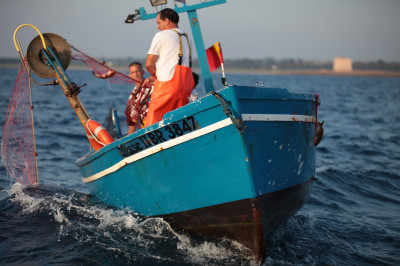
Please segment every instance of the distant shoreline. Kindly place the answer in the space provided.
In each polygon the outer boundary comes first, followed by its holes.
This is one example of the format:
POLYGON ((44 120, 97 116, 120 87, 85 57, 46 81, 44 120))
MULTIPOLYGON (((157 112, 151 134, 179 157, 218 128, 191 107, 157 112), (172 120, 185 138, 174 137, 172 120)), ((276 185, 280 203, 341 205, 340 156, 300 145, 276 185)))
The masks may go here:
POLYGON ((239 70, 232 69, 230 70, 226 70, 226 73, 260 74, 273 75, 301 75, 332 76, 360 76, 383 77, 400 77, 400 71, 394 71, 372 70, 354 70, 350 72, 336 72, 332 70, 324 69, 302 70, 245 70, 247 69, 239 70))
MULTIPOLYGON (((332 70, 326 69, 318 69, 296 70, 276 70, 248 69, 232 69, 226 68, 226 74, 234 73, 235 74, 254 74, 277 75, 304 75, 327 76, 353 76, 376 77, 393 77, 397 78, 400 77, 400 71, 369 70, 354 70, 350 72, 336 72, 332 70)), ((0 68, 20 68, 20 64, 12 63, 0 63, 0 68)), ((84 66, 70 66, 69 69, 88 69, 84 66)), ((125 66, 112 66, 119 70, 128 68, 125 66)), ((200 69, 195 68, 193 72, 200 72, 200 69)))

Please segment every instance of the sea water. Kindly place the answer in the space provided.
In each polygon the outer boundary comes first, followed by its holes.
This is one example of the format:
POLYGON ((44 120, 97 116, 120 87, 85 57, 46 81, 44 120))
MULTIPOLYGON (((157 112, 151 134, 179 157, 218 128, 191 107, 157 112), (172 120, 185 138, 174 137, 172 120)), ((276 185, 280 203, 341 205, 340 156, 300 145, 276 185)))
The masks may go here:
MULTIPOLYGON (((299 212, 278 228, 266 240, 267 245, 265 265, 311 265, 315 264, 350 265, 400 265, 400 79, 395 78, 236 74, 227 74, 228 84, 286 88, 292 92, 318 93, 322 102, 318 111, 318 119, 324 122, 324 138, 317 148, 317 164, 316 175, 319 180, 315 183, 309 200, 299 212)), ((84 155, 89 149, 89 143, 80 124, 61 89, 57 86, 43 87, 33 86, 34 113, 40 186, 21 187, 8 177, 3 163, 0 164, 0 265, 90 264, 95 265, 255 265, 246 248, 230 240, 212 241, 176 232, 162 219, 144 217, 132 210, 121 210, 108 206, 89 194, 74 163, 77 158, 84 155)), ((89 71, 69 70, 70 79, 79 84, 88 83, 82 90, 80 97, 92 119, 103 122, 112 103, 117 109, 123 133, 127 134, 124 115, 125 106, 132 87, 112 84, 93 78, 89 71)), ((9 99, 17 74, 18 69, 0 69, 0 132, 1 136, 9 99)), ((220 88, 220 77, 216 74, 213 79, 216 87, 220 88)), ((204 87, 199 83, 198 89, 204 96, 204 87)))

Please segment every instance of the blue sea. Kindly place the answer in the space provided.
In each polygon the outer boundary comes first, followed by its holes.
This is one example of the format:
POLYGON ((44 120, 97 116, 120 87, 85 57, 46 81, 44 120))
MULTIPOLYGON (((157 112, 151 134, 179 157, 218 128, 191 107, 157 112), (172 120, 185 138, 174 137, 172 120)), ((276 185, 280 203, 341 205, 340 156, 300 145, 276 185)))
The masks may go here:
MULTIPOLYGON (((324 121, 325 137, 317 148, 317 178, 310 198, 301 210, 271 234, 267 240, 267 257, 263 265, 400 265, 400 78, 235 74, 227 74, 227 80, 229 84, 274 87, 283 87, 292 92, 316 93, 320 95, 321 104, 318 111, 319 120, 324 121)), ((190 265, 257 265, 242 246, 227 240, 213 242, 174 231, 167 223, 160 219, 144 217, 132 210, 121 210, 108 206, 89 194, 74 163, 76 159, 86 154, 89 149, 89 143, 81 126, 60 87, 43 87, 33 86, 34 113, 40 186, 21 187, 8 177, 3 163, 0 163, 0 265, 190 265)), ((88 83, 82 90, 80 97, 92 119, 103 122, 111 105, 115 106, 119 114, 123 133, 128 133, 123 111, 132 87, 117 85, 93 78, 90 72, 81 70, 68 70, 71 80, 79 84, 88 83)), ((18 69, 0 69, 0 133, 2 137, 6 111, 18 69)), ((220 77, 215 74, 215 84, 220 84, 220 77)), ((201 93, 205 88, 199 85, 198 89, 201 93)))

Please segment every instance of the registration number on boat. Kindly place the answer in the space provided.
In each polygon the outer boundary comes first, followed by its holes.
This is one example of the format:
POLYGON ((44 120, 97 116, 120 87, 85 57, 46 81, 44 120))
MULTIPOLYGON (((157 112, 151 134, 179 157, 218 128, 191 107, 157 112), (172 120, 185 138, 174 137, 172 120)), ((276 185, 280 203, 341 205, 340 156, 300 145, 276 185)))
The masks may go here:
POLYGON ((183 119, 153 131, 140 136, 128 142, 118 146, 118 150, 122 157, 126 157, 130 156, 153 146, 184 135, 191 132, 198 130, 199 126, 192 115, 183 119))

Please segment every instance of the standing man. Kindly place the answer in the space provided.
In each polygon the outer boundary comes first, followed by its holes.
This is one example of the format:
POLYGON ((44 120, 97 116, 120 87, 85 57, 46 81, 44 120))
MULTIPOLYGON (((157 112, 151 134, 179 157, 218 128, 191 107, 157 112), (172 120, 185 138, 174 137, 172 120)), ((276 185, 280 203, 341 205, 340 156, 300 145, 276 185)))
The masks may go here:
POLYGON ((188 36, 178 28, 179 16, 173 9, 167 8, 160 11, 157 16, 157 25, 161 32, 156 33, 151 44, 146 62, 146 67, 151 76, 144 81, 144 86, 154 82, 154 86, 145 122, 145 126, 151 125, 161 120, 164 114, 180 107, 188 103, 194 84, 191 66, 191 46, 188 36))

